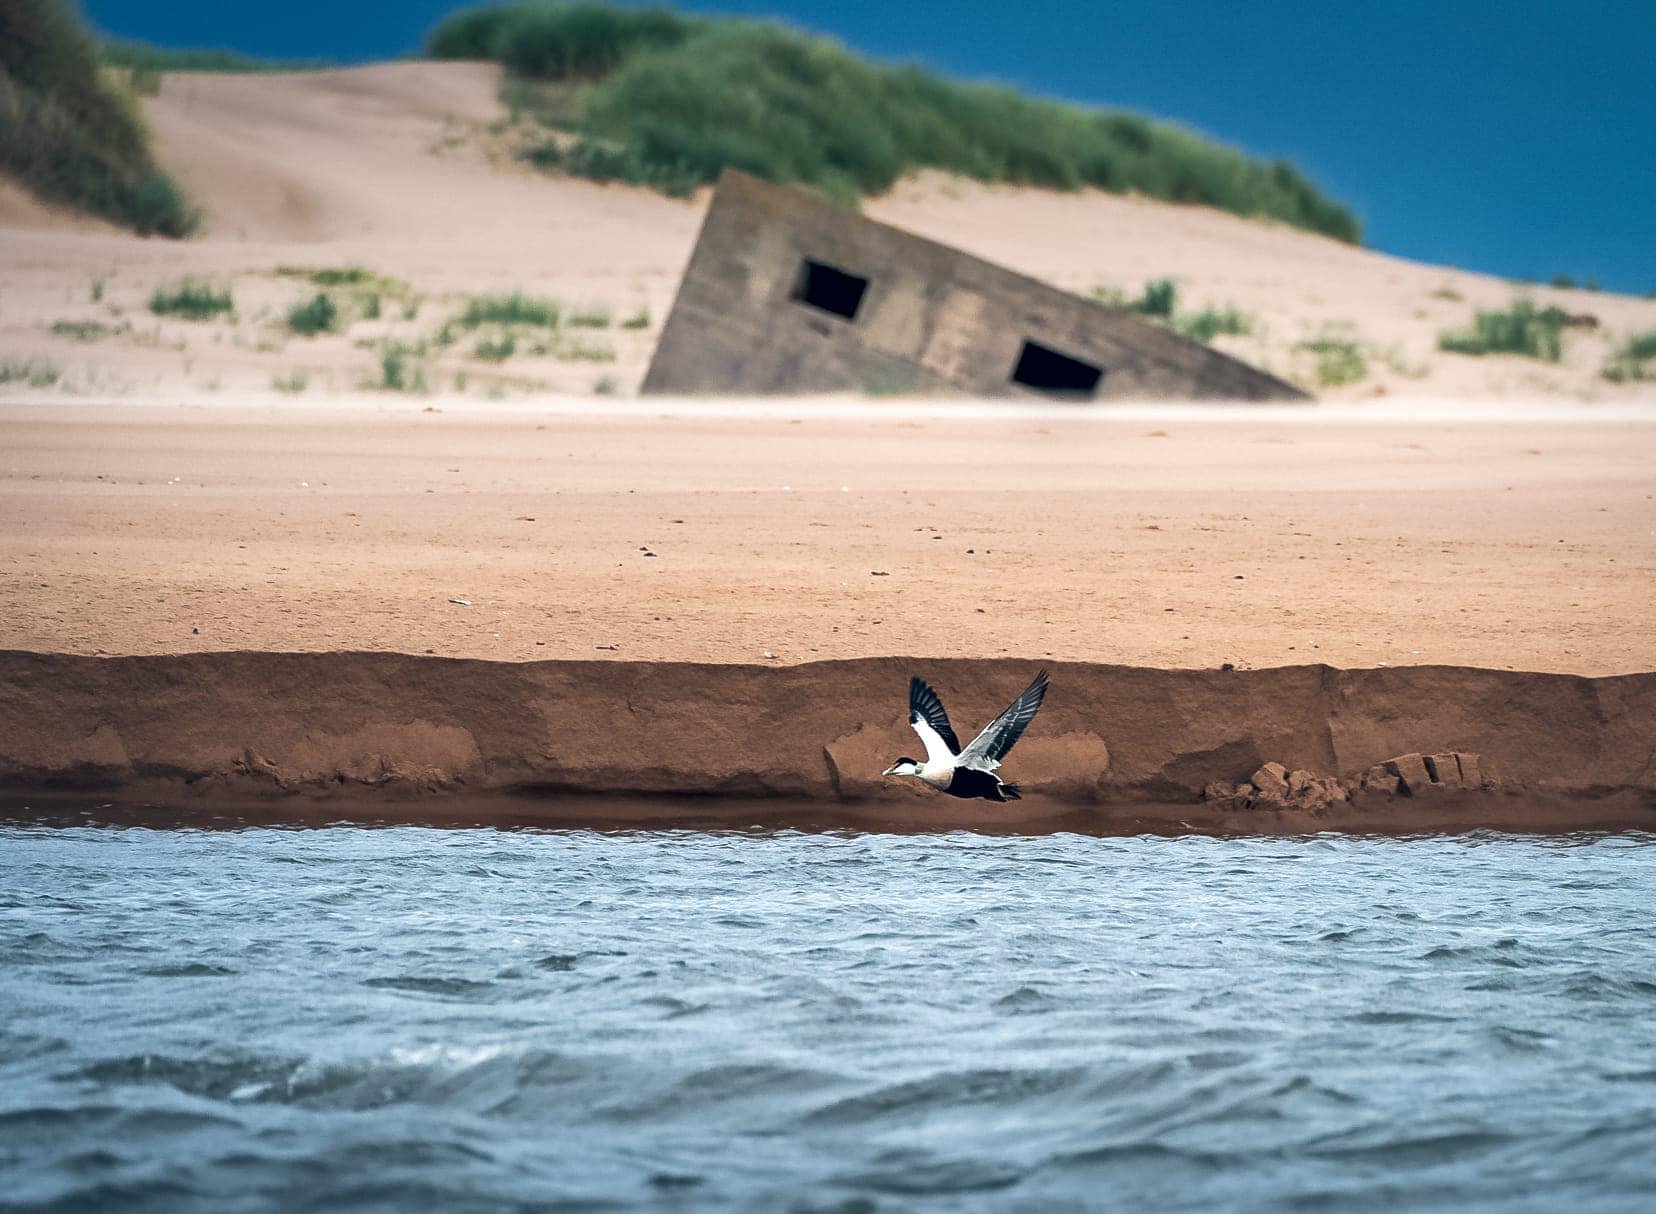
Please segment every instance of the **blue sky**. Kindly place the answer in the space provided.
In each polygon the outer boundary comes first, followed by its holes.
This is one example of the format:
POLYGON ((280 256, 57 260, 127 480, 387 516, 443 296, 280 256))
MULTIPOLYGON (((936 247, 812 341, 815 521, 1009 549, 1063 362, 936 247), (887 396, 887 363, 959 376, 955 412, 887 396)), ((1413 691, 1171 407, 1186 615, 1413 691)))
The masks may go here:
MULTIPOLYGON (((1639 293, 1656 291, 1656 8, 1652 0, 1379 0, 1028 0, 1014 5, 942 0, 688 0, 678 8, 779 17, 830 35, 876 57, 919 61, 949 73, 1012 83, 1036 92, 1078 101, 1137 109, 1178 121, 1254 153, 1286 156, 1362 216, 1369 245, 1409 257, 1541 280, 1560 273, 1639 293)), ((286 0, 280 5, 228 5, 219 0, 82 0, 92 23, 109 33, 175 46, 227 47, 255 54, 360 61, 411 52, 437 18, 457 5, 436 0, 286 0)))

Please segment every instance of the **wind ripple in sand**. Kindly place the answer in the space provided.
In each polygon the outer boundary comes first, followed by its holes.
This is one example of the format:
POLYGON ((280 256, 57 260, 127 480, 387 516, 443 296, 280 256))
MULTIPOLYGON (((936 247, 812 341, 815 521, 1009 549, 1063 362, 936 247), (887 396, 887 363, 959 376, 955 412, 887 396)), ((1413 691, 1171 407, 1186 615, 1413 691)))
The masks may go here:
POLYGON ((1646 837, 1224 840, 505 832, 424 828, 200 831, 0 826, 0 1208, 145 1210, 698 1208, 999 1210, 1110 1205, 1128 1209, 1502 1207, 1635 1208, 1656 1182, 1656 947, 1647 927, 1656 851, 1646 837))

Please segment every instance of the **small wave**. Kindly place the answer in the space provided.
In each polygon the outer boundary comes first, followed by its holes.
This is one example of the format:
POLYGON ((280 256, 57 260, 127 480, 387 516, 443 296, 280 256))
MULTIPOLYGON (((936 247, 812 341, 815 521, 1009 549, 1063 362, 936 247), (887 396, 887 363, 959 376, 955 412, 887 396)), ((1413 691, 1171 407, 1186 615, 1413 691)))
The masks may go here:
POLYGON ((902 1196, 948 1195, 1000 1190, 1017 1184, 1025 1170, 1008 1164, 984 1160, 940 1159, 917 1152, 890 1152, 877 1158, 873 1168, 839 1174, 835 1179, 838 1184, 902 1196))
POLYGON ((1352 1023, 1375 1026, 1420 1023, 1455 1023, 1457 1017, 1420 1011, 1394 1010, 1369 1010, 1346 1017, 1352 1023))
POLYGON ((1507 1134, 1483 1130, 1457 1130, 1431 1134, 1389 1136, 1390 1126, 1381 1131, 1365 1130, 1341 1137, 1359 1138, 1377 1132, 1388 1135, 1371 1142, 1344 1142, 1339 1139, 1325 1140, 1308 1148, 1308 1153, 1315 1156, 1394 1167, 1424 1167, 1482 1157, 1509 1145, 1515 1140, 1507 1134))
POLYGON ((1021 1101, 1048 1096, 1074 1086, 1086 1078, 1084 1070, 979 1070, 948 1073, 888 1086, 831 1103, 806 1115, 805 1122, 814 1125, 857 1125, 891 1115, 966 1105, 1012 1105, 1021 1101))
POLYGON ((1038 989, 1027 986, 1022 986, 992 1002, 992 1007, 996 1012, 1009 1015, 1036 1014, 1047 1011, 1056 1006, 1056 1001, 1038 989))
POLYGON ((232 968, 203 962, 190 962, 186 963, 165 965, 146 968, 139 971, 143 976, 164 978, 183 977, 208 977, 229 976, 238 972, 232 968))
POLYGON ((377 989, 386 989, 412 993, 454 996, 458 997, 478 995, 486 992, 492 988, 492 982, 450 977, 430 977, 415 975, 372 977, 364 980, 362 985, 377 989))
POLYGON ((841 1076, 814 1070, 772 1064, 758 1063, 716 1066, 693 1072, 659 1094, 644 1100, 616 1106, 605 1111, 607 1116, 625 1120, 640 1120, 704 1112, 714 1106, 738 1102, 748 1103, 779 1097, 793 1097, 843 1083, 841 1076))

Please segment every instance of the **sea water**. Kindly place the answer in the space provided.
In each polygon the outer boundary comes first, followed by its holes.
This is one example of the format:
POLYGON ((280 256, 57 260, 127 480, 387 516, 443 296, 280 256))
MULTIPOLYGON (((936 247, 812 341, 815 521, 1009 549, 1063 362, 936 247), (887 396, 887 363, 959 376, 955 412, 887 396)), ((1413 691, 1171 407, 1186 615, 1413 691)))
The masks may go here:
POLYGON ((13 824, 0 831, 0 1208, 121 1211, 706 1209, 907 1210, 1651 1209, 1656 1197, 1656 839, 1647 836, 1231 839, 549 832, 407 827, 207 830, 13 824))

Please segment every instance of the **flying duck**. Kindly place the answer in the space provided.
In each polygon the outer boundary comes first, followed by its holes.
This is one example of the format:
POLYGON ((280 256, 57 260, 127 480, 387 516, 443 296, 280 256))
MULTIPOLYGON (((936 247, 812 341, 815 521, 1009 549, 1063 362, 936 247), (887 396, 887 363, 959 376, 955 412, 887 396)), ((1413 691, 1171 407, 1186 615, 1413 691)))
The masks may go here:
POLYGON ((1018 786, 1002 781, 994 772, 1039 711, 1047 688, 1047 674, 1043 669, 1020 696, 962 750, 938 694, 919 677, 911 677, 909 692, 909 721, 925 746, 927 758, 923 763, 905 756, 885 771, 882 775, 915 777, 950 795, 962 798, 978 798, 1001 802, 1022 797, 1018 786))

